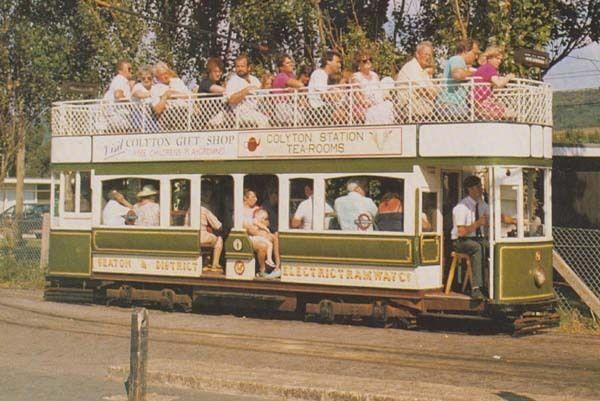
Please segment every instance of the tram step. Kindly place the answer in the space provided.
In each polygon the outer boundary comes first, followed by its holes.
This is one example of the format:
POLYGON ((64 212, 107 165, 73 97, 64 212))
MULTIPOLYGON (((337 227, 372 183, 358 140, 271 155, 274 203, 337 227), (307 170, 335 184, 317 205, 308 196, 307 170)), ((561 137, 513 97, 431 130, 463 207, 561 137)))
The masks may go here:
POLYGON ((66 288, 47 288, 44 292, 44 300, 51 302, 78 303, 94 303, 94 289, 66 288))

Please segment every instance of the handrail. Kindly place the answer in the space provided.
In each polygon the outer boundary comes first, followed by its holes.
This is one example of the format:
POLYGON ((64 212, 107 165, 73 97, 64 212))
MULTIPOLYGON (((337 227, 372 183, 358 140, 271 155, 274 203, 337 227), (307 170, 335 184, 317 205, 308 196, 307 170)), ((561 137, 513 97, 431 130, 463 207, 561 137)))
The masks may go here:
POLYGON ((435 79, 427 84, 416 81, 404 81, 383 83, 363 88, 359 85, 338 85, 329 87, 327 92, 311 93, 306 91, 268 90, 257 90, 237 106, 229 107, 225 97, 195 94, 183 96, 169 101, 166 109, 160 117, 155 116, 149 104, 141 102, 111 102, 103 100, 83 100, 54 102, 52 109, 52 136, 129 134, 138 133, 240 130, 274 128, 306 128, 434 123, 460 123, 484 121, 499 121, 547 125, 552 125, 552 93, 549 86, 542 82, 524 79, 515 79, 503 88, 492 89, 489 84, 476 82, 472 79, 460 82, 435 79))

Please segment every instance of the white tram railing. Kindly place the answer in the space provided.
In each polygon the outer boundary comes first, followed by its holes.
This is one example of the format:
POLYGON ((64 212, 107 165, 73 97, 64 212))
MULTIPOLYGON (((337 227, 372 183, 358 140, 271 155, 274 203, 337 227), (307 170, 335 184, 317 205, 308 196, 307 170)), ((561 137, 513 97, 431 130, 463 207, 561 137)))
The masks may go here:
POLYGON ((167 109, 157 118, 148 103, 134 102, 110 102, 96 100, 55 102, 52 109, 52 136, 103 135, 157 132, 215 131, 264 128, 298 128, 435 123, 449 123, 489 121, 499 121, 548 125, 552 125, 552 93, 549 85, 536 81, 519 79, 513 81, 503 88, 491 90, 489 84, 476 83, 472 80, 452 85, 440 80, 434 80, 427 86, 414 82, 396 82, 384 83, 365 90, 357 86, 345 85, 332 86, 326 93, 320 95, 303 91, 258 91, 247 97, 243 104, 233 108, 228 105, 224 97, 194 95, 168 101, 167 109), (447 102, 448 93, 452 93, 453 102, 447 102), (483 101, 486 91, 491 94, 483 101), (315 107, 318 102, 324 107, 315 107))

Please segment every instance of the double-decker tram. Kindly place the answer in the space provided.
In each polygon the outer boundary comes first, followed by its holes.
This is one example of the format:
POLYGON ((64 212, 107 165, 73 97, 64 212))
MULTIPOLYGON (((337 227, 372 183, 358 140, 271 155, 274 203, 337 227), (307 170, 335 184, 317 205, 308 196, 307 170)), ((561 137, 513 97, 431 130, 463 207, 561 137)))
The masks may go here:
POLYGON ((331 321, 339 317, 361 318, 412 325, 420 316, 463 316, 494 319, 524 332, 555 322, 552 277, 551 185, 552 145, 551 89, 541 82, 518 80, 492 93, 500 111, 489 115, 472 94, 480 84, 469 80, 455 88, 436 80, 427 88, 411 82, 400 82, 378 89, 388 105, 385 118, 369 118, 369 111, 357 106, 357 87, 332 87, 325 93, 258 91, 233 109, 224 98, 193 96, 170 101, 163 115, 156 117, 145 103, 90 101, 67 101, 54 104, 52 124, 52 211, 46 299, 79 302, 103 301, 153 302, 190 311, 192 306, 219 305, 223 308, 253 308, 298 312, 331 321), (490 215, 483 233, 489 246, 483 261, 483 299, 471 297, 472 269, 465 256, 453 251, 453 209, 465 195, 463 180, 469 176, 480 177, 490 215), (453 89, 463 91, 464 104, 445 105, 427 94, 453 89), (264 208, 263 235, 248 229, 264 208), (200 232, 203 228, 211 238, 206 247, 201 244, 200 232))

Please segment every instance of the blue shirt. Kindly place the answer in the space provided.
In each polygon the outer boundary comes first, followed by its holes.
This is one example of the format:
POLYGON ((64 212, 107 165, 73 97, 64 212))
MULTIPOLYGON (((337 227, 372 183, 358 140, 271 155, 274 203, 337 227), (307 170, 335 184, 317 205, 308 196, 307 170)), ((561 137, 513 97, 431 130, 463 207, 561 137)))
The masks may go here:
POLYGON ((452 78, 452 71, 456 69, 468 69, 464 60, 460 55, 455 55, 448 60, 444 69, 443 76, 445 80, 445 85, 447 85, 439 96, 439 101, 443 103, 460 104, 466 104, 468 89, 464 86, 460 86, 461 83, 465 83, 465 81, 456 80, 452 78))
POLYGON ((377 207, 371 198, 366 197, 356 192, 351 192, 346 195, 337 198, 334 203, 334 209, 337 215, 338 221, 342 230, 347 231, 373 231, 373 224, 372 224, 374 217, 377 213, 377 207), (367 215, 371 223, 366 228, 361 229, 357 223, 359 216, 364 214, 367 215))

